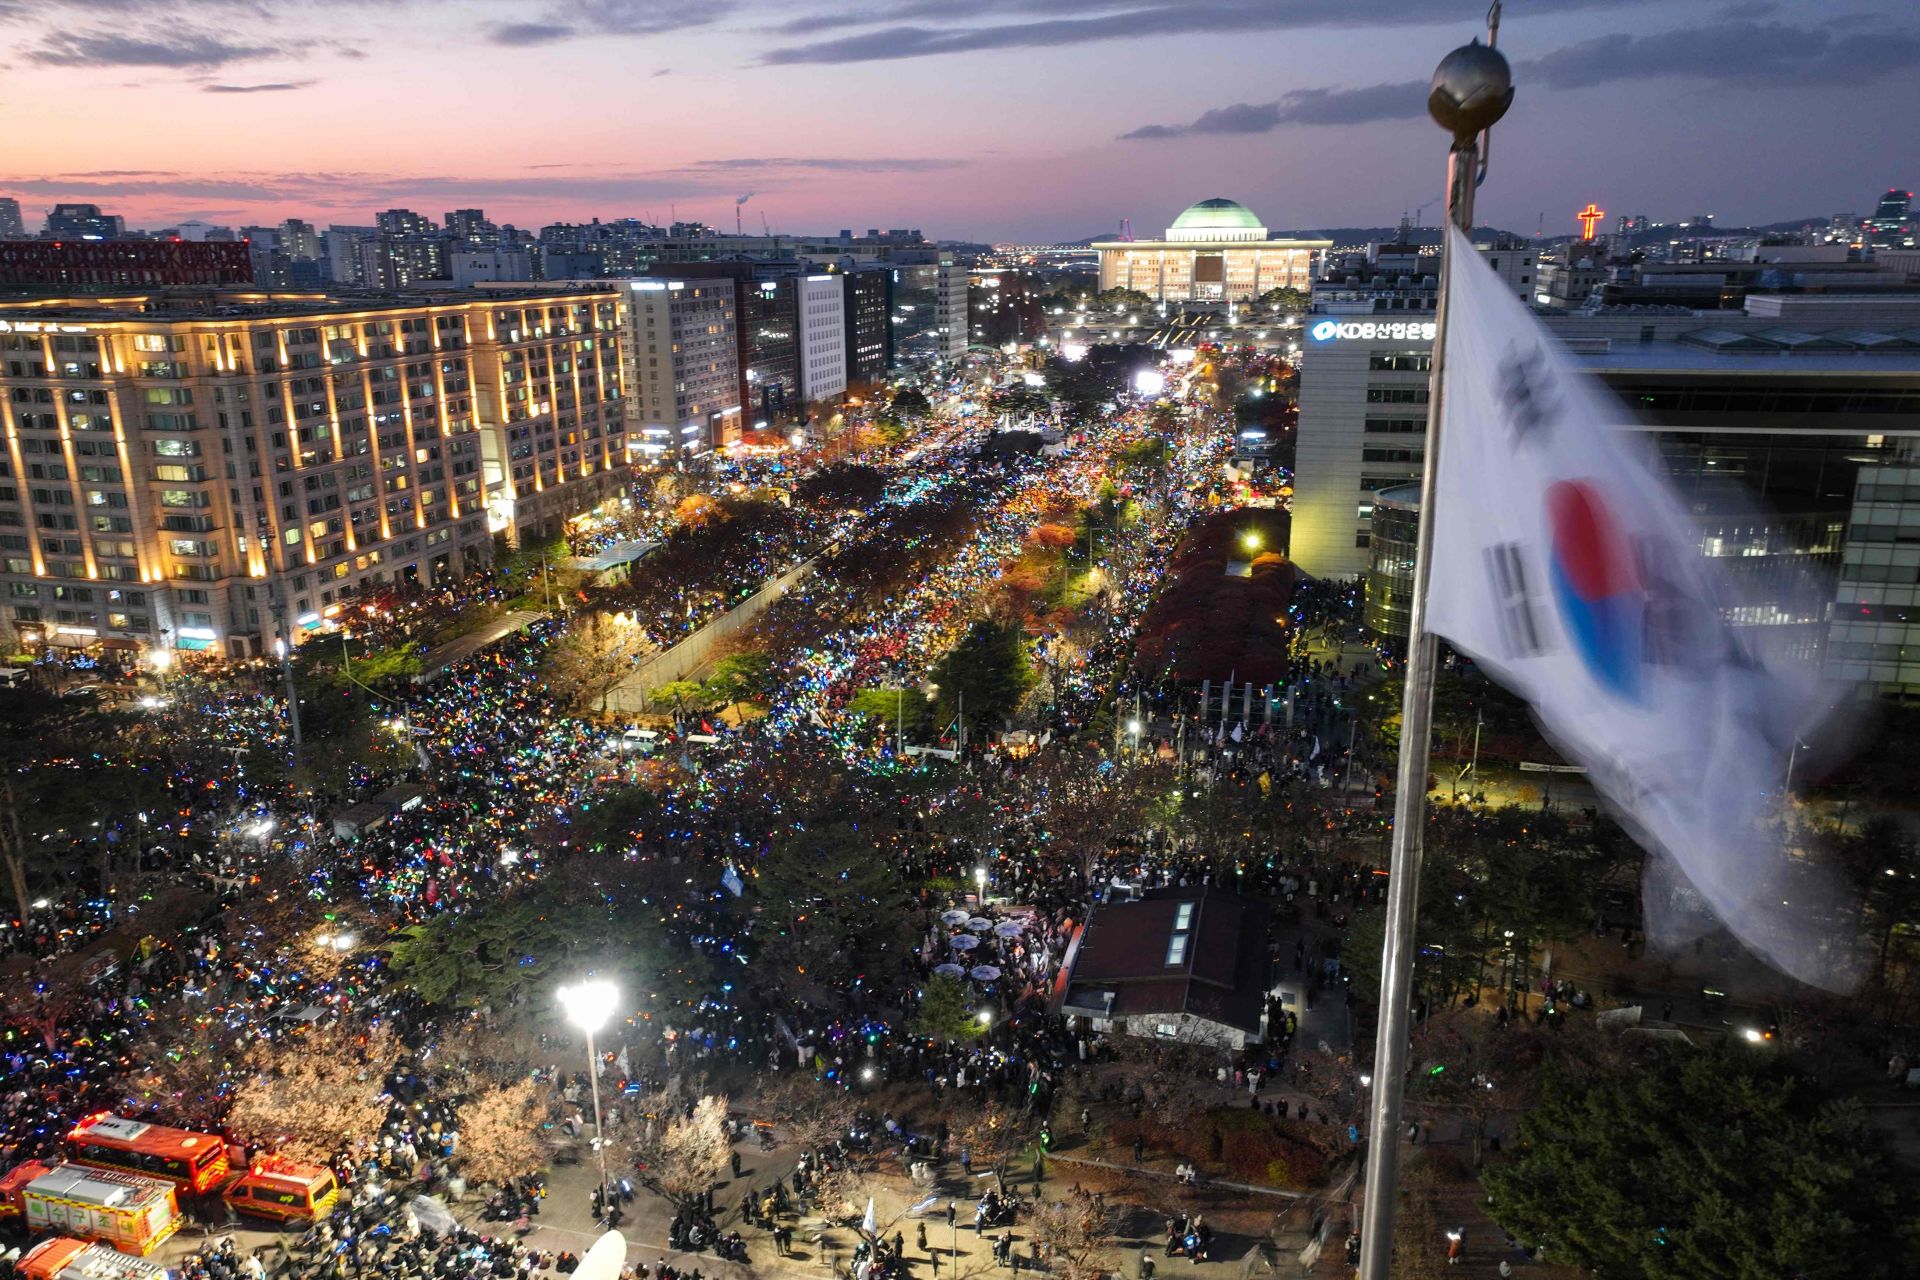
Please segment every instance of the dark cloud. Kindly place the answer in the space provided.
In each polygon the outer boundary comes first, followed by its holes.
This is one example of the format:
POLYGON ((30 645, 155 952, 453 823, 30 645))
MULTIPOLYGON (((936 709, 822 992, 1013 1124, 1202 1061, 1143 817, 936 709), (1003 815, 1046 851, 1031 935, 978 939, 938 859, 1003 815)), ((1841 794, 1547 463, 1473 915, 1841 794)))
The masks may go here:
POLYGON ((729 14, 735 6, 728 0, 710 0, 697 8, 674 0, 562 0, 538 20, 496 26, 488 36, 493 43, 514 46, 542 45, 593 35, 651 35, 707 25, 729 14))
MULTIPOLYGON (((1849 85, 1865 83, 1898 71, 1920 68, 1920 34, 1896 29, 1837 36, 1819 28, 1800 29, 1774 23, 1733 22, 1643 36, 1609 35, 1587 40, 1518 66, 1514 77, 1523 90, 1532 85, 1565 90, 1639 79, 1682 78, 1759 88, 1849 85)), ((1188 124, 1150 124, 1121 135, 1124 140, 1150 140, 1197 135, 1266 133, 1283 125, 1338 125, 1422 115, 1430 82, 1410 81, 1351 89, 1299 89, 1269 103, 1237 103, 1207 111, 1188 124)))
MULTIPOLYGON (((1097 41, 1165 35, 1221 34, 1311 28, 1451 23, 1485 13, 1481 0, 1120 0, 1090 6, 1107 11, 1088 14, 1085 6, 1057 0, 1015 4, 1008 0, 960 0, 942 5, 914 0, 849 21, 845 12, 785 22, 781 29, 794 34, 915 17, 945 19, 942 25, 887 25, 862 34, 772 49, 760 59, 765 64, 844 63, 911 58, 986 50, 1056 47, 1097 41), (991 22, 981 25, 951 25, 954 20, 1038 12, 1063 14, 1039 21, 991 22)), ((1532 13, 1601 7, 1613 0, 1538 0, 1528 7, 1532 13)))
POLYGON ((578 34, 575 28, 564 24, 534 22, 509 24, 494 28, 488 38, 495 44, 511 46, 526 46, 546 44, 569 39, 578 34))
POLYGON ((670 75, 672 70, 671 68, 661 68, 655 70, 652 74, 653 79, 670 75))
POLYGON ((286 187, 268 182, 239 179, 198 179, 179 177, 164 181, 121 181, 109 182, 68 178, 9 178, 0 179, 0 184, 10 193, 53 197, 57 199, 82 198, 90 196, 121 197, 153 196, 246 201, 275 201, 287 198, 289 191, 286 187))
POLYGON ((218 94, 245 94, 294 91, 309 87, 318 82, 313 80, 275 82, 255 84, 209 84, 202 87, 204 92, 218 94))
POLYGON ((1622 34, 1595 37, 1518 67, 1515 80, 1539 82, 1556 89, 1576 89, 1621 81, 1656 78, 1684 78, 1759 87, 1859 85, 1897 71, 1920 67, 1920 33, 1892 27, 1837 36, 1824 26, 1794 27, 1785 24, 1735 21, 1640 36, 1622 34))
POLYGON ((1276 101, 1254 104, 1240 103, 1209 110, 1188 124, 1143 126, 1120 136, 1124 139, 1138 140, 1171 138, 1194 135, 1249 134, 1266 133, 1284 124, 1341 125, 1413 117, 1424 113, 1429 81, 1407 81, 1350 89, 1315 88, 1292 91, 1276 101))
POLYGON ((964 161, 951 158, 904 158, 894 157, 872 158, 776 158, 730 158, 701 160, 688 167, 693 170, 723 170, 776 169, 811 170, 827 172, 922 172, 954 167, 964 161))
POLYGON ((187 31, 139 34, 96 30, 76 32, 53 32, 27 54, 31 60, 48 66, 101 67, 113 66, 212 69, 232 63, 272 56, 301 47, 235 43, 207 33, 187 31))

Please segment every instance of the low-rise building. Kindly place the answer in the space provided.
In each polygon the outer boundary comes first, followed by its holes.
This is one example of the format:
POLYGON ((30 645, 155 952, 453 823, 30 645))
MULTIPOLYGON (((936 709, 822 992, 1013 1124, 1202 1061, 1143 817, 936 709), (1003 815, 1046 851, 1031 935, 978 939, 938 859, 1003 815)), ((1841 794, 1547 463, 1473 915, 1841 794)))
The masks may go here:
POLYGON ((1102 903, 1093 908, 1080 936, 1071 943, 1058 1011, 1068 1017, 1085 1018, 1093 1031, 1239 1048, 1265 1039, 1270 1000, 1269 909, 1264 902, 1204 886, 1153 888, 1137 900, 1102 903))

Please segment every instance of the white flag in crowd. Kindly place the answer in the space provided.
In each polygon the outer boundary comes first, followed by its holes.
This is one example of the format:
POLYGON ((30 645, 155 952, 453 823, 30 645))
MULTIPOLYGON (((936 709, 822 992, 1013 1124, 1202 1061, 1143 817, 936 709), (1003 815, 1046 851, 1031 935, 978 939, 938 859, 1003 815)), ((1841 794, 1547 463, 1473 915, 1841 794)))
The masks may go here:
POLYGON ((1687 925, 1687 888, 1749 947, 1795 977, 1835 989, 1849 985, 1850 959, 1825 945, 1847 934, 1826 918, 1835 902, 1823 879, 1791 858, 1764 821, 1783 781, 1790 749, 1816 718, 1813 681, 1759 657, 1721 618, 1727 576, 1700 551, 1700 536, 1668 482, 1641 453, 1642 438, 1618 429, 1633 417, 1606 389, 1582 373, 1458 229, 1449 228, 1451 255, 1435 534, 1426 625, 1476 659, 1503 684, 1529 701, 1555 745, 1580 765, 1653 857, 1645 895, 1650 934, 1670 946, 1687 925))

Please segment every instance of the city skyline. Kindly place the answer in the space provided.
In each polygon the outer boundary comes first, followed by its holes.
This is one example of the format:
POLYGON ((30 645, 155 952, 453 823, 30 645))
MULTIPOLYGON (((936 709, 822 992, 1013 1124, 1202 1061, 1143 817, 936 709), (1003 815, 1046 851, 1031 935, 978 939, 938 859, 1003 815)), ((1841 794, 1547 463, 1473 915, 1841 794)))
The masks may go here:
MULTIPOLYGON (((377 208, 477 206, 519 226, 629 216, 730 225, 739 198, 746 228, 811 233, 911 225, 938 237, 1044 242, 1162 225, 1200 195, 1238 198, 1275 229, 1384 224, 1437 196, 1440 140, 1422 115, 1434 50, 1472 34, 1484 12, 1479 0, 1372 0, 1350 4, 1132 0, 1089 8, 1056 0, 875 3, 837 13, 797 0, 744 0, 689 12, 644 0, 586 0, 527 8, 489 2, 346 3, 310 11, 275 0, 116 0, 110 5, 0 3, 9 20, 11 151, 0 192, 20 198, 32 227, 55 201, 92 201, 144 228, 184 221, 364 223, 377 208)), ((1912 185, 1897 131, 1919 102, 1920 26, 1857 0, 1806 8, 1764 3, 1597 4, 1596 0, 1540 0, 1508 15, 1501 37, 1521 92, 1497 150, 1504 177, 1481 204, 1484 224, 1565 234, 1581 204, 1675 220, 1705 212, 1737 224, 1865 211, 1888 184, 1912 185), (1778 181, 1780 152, 1802 157, 1793 182, 1778 181)))

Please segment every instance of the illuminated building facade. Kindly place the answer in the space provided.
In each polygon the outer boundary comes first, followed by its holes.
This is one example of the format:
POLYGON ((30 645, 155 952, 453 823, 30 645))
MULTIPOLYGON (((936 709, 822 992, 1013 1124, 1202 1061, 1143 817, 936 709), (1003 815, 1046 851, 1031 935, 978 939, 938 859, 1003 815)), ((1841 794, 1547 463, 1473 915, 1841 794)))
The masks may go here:
POLYGON ((629 291, 630 324, 626 328, 626 380, 635 397, 634 445, 649 459, 697 454, 738 439, 740 431, 739 370, 736 349, 737 320, 734 281, 723 276, 695 280, 647 279, 622 282, 629 291))
POLYGON ((618 344, 622 294, 600 289, 562 293, 430 294, 365 298, 200 291, 0 304, 0 641, 20 646, 194 649, 237 658, 270 652, 277 636, 316 628, 356 592, 386 583, 448 583, 489 563, 494 535, 544 534, 621 487, 627 455, 618 344))
POLYGON ((1099 241, 1090 246, 1100 254, 1100 289, 1128 288, 1145 294, 1157 302, 1243 303, 1277 287, 1310 288, 1318 255, 1331 247, 1329 240, 1274 239, 1252 212, 1233 200, 1214 198, 1190 206, 1157 241, 1099 241))

